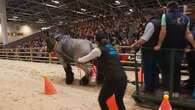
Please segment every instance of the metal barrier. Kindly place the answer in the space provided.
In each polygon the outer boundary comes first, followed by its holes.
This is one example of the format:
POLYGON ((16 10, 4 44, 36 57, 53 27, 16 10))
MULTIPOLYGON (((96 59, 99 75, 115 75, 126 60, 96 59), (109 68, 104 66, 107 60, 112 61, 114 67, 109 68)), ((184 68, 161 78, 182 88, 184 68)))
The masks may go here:
MULTIPOLYGON (((5 49, 0 49, 0 59, 18 60, 20 61, 39 62, 50 63, 54 63, 59 64, 57 57, 56 57, 51 54, 50 54, 43 49, 39 48, 13 48, 7 49, 9 48, 3 48, 5 49), (43 50, 45 51, 42 51, 43 50)), ((122 59, 121 61, 125 69, 130 70, 134 70, 135 72, 135 77, 136 81, 135 82, 136 86, 136 90, 133 95, 132 95, 135 100, 135 101, 139 102, 146 101, 146 103, 149 101, 160 104, 161 98, 162 97, 156 97, 153 95, 146 95, 140 92, 140 84, 138 80, 138 68, 140 65, 140 61, 139 63, 137 59, 136 61, 136 56, 141 56, 139 55, 141 54, 137 55, 135 51, 133 53, 131 50, 131 54, 124 53, 126 54, 120 53, 120 50, 123 48, 127 49, 131 49, 130 46, 118 46, 116 48, 121 56, 124 55, 131 56, 132 58, 132 60, 125 59, 125 60, 122 59)), ((193 108, 194 110, 195 106, 195 101, 194 101, 190 99, 185 99, 181 98, 177 99, 173 99, 172 96, 170 96, 171 99, 171 103, 177 106, 179 106, 193 108)), ((175 50, 171 53, 172 57, 175 54, 175 51, 182 51, 180 50, 175 50)), ((171 70, 171 74, 170 76, 173 81, 173 69, 171 70)), ((170 95, 172 94, 173 90, 171 88, 170 93, 170 95)), ((174 59, 173 57, 172 58, 171 63, 173 63, 174 59)), ((174 65, 170 65, 173 66, 170 68, 174 68, 174 65)), ((186 67, 186 64, 182 64, 185 65, 186 67)), ((169 84, 172 85, 172 83, 169 84)))
MULTIPOLYGON (((58 64, 61 62, 59 62, 57 57, 51 53, 49 55, 49 53, 44 50, 46 49, 38 48, 2 48, 4 49, 0 49, 0 59, 4 59, 15 60, 24 61, 35 62, 52 63, 58 64), (42 51, 43 50, 45 51, 42 51)), ((126 70, 132 70, 136 69, 134 67, 134 61, 128 60, 128 58, 124 59, 126 60, 122 59, 121 61, 123 65, 126 70)), ((119 56, 120 54, 122 58, 124 54, 125 55, 129 57, 130 55, 133 60, 135 58, 135 54, 131 54, 125 53, 126 54, 119 53, 119 56)), ((116 47, 117 51, 120 51, 121 47, 122 48, 130 49, 130 46, 118 46, 120 47, 116 47)))
POLYGON ((41 51, 41 48, 6 48, 4 49, 0 49, 0 58, 2 59, 17 60, 25 61, 36 62, 52 63, 59 63, 57 57, 52 57, 51 54, 47 53, 49 52, 41 51))
MULTIPOLYGON (((173 97, 173 90, 174 86, 173 85, 173 81, 176 80, 174 74, 174 70, 176 66, 175 63, 176 59, 174 59, 178 57, 175 55, 179 53, 177 52, 185 52, 184 49, 169 49, 165 48, 160 50, 163 52, 167 52, 163 54, 169 54, 168 55, 170 60, 166 60, 165 62, 169 62, 169 64, 163 66, 169 67, 170 71, 167 73, 169 76, 169 80, 168 78, 169 84, 168 82, 169 87, 168 92, 170 97, 170 101, 173 107, 178 107, 183 109, 180 110, 190 110, 195 109, 195 100, 188 97, 186 98, 185 96, 179 97, 173 97)), ((142 106, 150 107, 156 110, 161 102, 163 93, 164 92, 162 88, 157 91, 159 92, 155 95, 154 93, 150 94, 146 93, 140 89, 143 89, 143 84, 140 84, 138 78, 138 64, 136 60, 135 61, 135 75, 136 83, 135 81, 136 89, 132 95, 132 96, 137 103, 140 104, 145 104, 142 106)), ((181 64, 181 66, 186 66, 186 64, 181 64)), ((165 59, 161 59, 162 62, 165 59)), ((144 48, 147 49, 151 49, 149 48, 144 48)), ((160 53, 161 54, 162 56, 162 53, 160 53)), ((193 49, 192 51, 194 51, 193 49)), ((163 74, 162 72, 161 74, 163 74)), ((181 75, 183 75, 182 73, 181 75)), ((176 110, 175 108, 174 110, 176 110)))

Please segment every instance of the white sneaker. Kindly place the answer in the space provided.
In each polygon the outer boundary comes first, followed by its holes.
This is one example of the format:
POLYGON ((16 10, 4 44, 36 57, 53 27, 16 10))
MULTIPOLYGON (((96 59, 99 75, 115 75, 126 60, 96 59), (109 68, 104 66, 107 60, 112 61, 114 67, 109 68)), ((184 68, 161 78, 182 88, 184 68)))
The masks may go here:
POLYGON ((91 76, 93 77, 90 78, 90 82, 96 82, 96 77, 91 76))
POLYGON ((91 76, 93 77, 90 78, 89 85, 96 85, 96 77, 91 76))

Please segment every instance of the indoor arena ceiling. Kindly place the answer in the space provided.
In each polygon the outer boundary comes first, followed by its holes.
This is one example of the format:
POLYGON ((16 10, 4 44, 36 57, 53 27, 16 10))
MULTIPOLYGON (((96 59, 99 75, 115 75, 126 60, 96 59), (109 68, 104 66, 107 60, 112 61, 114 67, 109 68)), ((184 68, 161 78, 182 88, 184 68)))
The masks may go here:
MULTIPOLYGON (((120 14, 122 13, 131 15, 130 14, 138 12, 138 10, 146 8, 157 8, 165 4, 165 3, 170 0, 6 0, 7 2, 7 17, 9 21, 27 22, 42 23, 40 24, 57 23, 62 24, 72 22, 74 22, 82 18, 92 18, 90 19, 109 16, 120 14)), ((186 3, 195 4, 195 0, 178 0, 181 4, 186 3)))

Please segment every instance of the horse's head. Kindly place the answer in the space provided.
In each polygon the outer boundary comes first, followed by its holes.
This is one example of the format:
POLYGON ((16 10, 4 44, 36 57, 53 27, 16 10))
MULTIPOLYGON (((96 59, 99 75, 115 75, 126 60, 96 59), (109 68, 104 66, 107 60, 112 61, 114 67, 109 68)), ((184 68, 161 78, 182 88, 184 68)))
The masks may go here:
POLYGON ((43 32, 43 36, 47 46, 47 50, 48 52, 52 52, 54 48, 56 42, 56 38, 55 40, 54 36, 51 35, 48 30, 44 30, 43 32))

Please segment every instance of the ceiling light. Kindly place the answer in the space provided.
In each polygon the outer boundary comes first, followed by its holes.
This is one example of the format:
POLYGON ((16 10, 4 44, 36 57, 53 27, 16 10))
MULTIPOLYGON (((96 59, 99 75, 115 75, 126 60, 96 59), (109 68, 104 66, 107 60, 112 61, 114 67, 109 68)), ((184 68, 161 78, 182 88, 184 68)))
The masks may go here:
POLYGON ((17 16, 13 16, 14 20, 15 19, 19 18, 17 16))
POLYGON ((46 23, 46 21, 35 21, 35 23, 42 24, 42 23, 46 23))
POLYGON ((63 21, 59 21, 59 23, 57 24, 62 25, 63 23, 63 21))
POLYGON ((115 2, 116 4, 120 4, 120 1, 116 0, 115 2))
POLYGON ((129 9, 130 12, 133 12, 133 9, 129 9))
POLYGON ((38 21, 45 21, 43 19, 39 18, 38 21))
POLYGON ((83 8, 80 8, 82 9, 80 10, 85 12, 87 10, 83 8))
POLYGON ((52 0, 53 3, 57 4, 61 3, 60 2, 56 0, 52 0))
POLYGON ((72 12, 74 12, 80 14, 85 14, 85 13, 78 11, 73 10, 72 12))
POLYGON ((8 18, 9 21, 17 21, 17 19, 13 18, 8 18))
POLYGON ((57 8, 59 8, 57 6, 46 3, 44 3, 42 4, 48 7, 57 8))
POLYGON ((41 30, 46 30, 51 28, 53 26, 50 26, 46 27, 42 27, 41 30))

